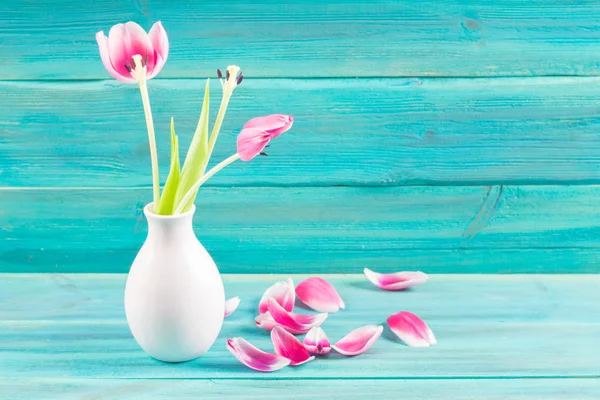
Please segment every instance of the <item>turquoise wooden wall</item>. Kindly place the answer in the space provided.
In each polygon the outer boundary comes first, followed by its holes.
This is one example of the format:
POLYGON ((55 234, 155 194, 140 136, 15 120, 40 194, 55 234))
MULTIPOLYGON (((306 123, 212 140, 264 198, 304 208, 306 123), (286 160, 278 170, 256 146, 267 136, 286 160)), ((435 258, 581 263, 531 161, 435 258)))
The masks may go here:
POLYGON ((0 272, 126 272, 146 233, 141 208, 151 199, 149 157, 138 89, 111 80, 99 59, 94 34, 120 21, 135 20, 146 28, 161 19, 171 39, 171 53, 161 76, 149 83, 158 135, 163 180, 168 168, 168 121, 174 116, 183 147, 187 147, 200 111, 203 79, 232 62, 242 66, 246 79, 235 95, 215 154, 218 160, 233 153, 236 132, 249 117, 277 112, 295 115, 294 129, 277 139, 267 157, 229 167, 205 186, 197 200, 196 232, 224 272, 360 272, 364 266, 384 271, 419 268, 431 273, 560 272, 600 272, 600 1, 442 0, 418 1, 299 0, 285 3, 271 0, 215 1, 152 0, 84 2, 71 0, 4 0, 0 8, 0 272))

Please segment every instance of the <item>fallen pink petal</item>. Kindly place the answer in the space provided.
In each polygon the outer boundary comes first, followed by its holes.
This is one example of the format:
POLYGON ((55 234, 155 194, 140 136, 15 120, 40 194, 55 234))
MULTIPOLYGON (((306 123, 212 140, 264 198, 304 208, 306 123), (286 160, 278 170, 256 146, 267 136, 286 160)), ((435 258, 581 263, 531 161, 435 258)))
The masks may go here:
POLYGON ((238 297, 234 297, 225 301, 225 310, 224 317, 228 317, 229 316, 236 311, 240 303, 240 298, 238 297))
POLYGON ((383 331, 383 326, 373 325, 366 325, 352 331, 339 341, 332 346, 332 348, 341 354, 348 356, 355 356, 363 353, 369 349, 377 340, 381 335, 383 331))
POLYGON ((101 31, 96 34, 96 38, 99 48, 101 59, 108 72, 116 79, 125 83, 134 83, 138 80, 131 73, 144 73, 143 79, 151 79, 159 73, 167 60, 169 49, 169 44, 167 35, 159 20, 154 24, 149 33, 145 32, 143 28, 136 23, 131 21, 124 24, 117 24, 110 29, 108 37, 101 31), (138 62, 135 61, 138 55, 138 62))
POLYGON ((334 313, 346 307, 342 299, 334 287, 330 283, 323 279, 318 277, 311 277, 301 282, 296 288, 296 294, 302 302, 314 310, 321 312, 334 313))
POLYGON ((438 343, 432 331, 424 321, 414 314, 406 311, 402 311, 392 315, 386 320, 391 330, 405 343, 411 347, 429 347, 438 343))
POLYGON ((289 366, 295 366, 303 364, 314 359, 315 357, 310 355, 306 348, 304 346, 295 336, 288 332, 280 326, 275 326, 271 332, 271 339, 274 345, 275 353, 288 359, 291 360, 289 366))
POLYGON ((289 312, 282 307, 276 300, 271 298, 267 301, 268 309, 273 319, 287 331, 294 334, 301 334, 306 333, 313 327, 319 326, 324 322, 328 315, 327 313, 315 314, 310 315, 308 314, 297 314, 289 312))
POLYGON ((303 344, 307 351, 311 354, 324 355, 329 353, 331 349, 331 345, 329 340, 324 331, 321 327, 312 327, 303 340, 303 344))
POLYGON ((257 326, 264 329, 269 331, 273 329, 274 327, 278 325, 278 324, 273 318, 270 313, 271 312, 266 312, 259 315, 255 318, 255 322, 257 326))
POLYGON ((242 338, 237 337, 235 338, 227 339, 227 347, 232 354, 243 364, 252 369, 262 372, 271 372, 288 366, 292 361, 278 354, 267 353, 257 348, 242 338))
POLYGON ((277 282, 268 288, 263 295, 259 303, 259 313, 262 314, 268 311, 267 302, 270 298, 274 299, 287 311, 292 311, 295 303, 295 292, 293 280, 290 277, 288 280, 277 282))
POLYGON ((419 285, 427 282, 428 278, 427 274, 419 271, 412 271, 383 274, 377 273, 365 267, 364 273, 369 280, 376 286, 382 289, 391 291, 398 290, 403 290, 413 286, 419 285))

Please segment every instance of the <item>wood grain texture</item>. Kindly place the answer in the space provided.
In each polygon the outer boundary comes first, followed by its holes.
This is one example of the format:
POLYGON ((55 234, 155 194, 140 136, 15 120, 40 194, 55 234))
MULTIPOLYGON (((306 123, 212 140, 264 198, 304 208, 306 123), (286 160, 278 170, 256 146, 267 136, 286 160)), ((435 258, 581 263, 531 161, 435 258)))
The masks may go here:
POLYGON ((5 400, 69 400, 108 399, 131 400, 135 399, 206 400, 218 399, 237 400, 259 399, 278 400, 284 398, 290 400, 311 400, 325 397, 335 400, 363 400, 368 397, 376 399, 394 399, 421 400, 425 399, 450 400, 597 400, 600 395, 600 379, 527 379, 505 380, 483 379, 387 380, 299 380, 289 379, 272 381, 243 379, 234 381, 217 379, 205 380, 182 380, 80 379, 13 379, 0 382, 0 392, 5 400))
MULTIPOLYGON (((437 272, 463 272, 467 271, 496 272, 599 272, 598 254, 600 186, 532 186, 466 187, 327 188, 204 188, 199 196, 195 222, 196 235, 214 257, 222 272, 296 271, 300 267, 313 272, 360 272, 364 266, 393 270, 418 266, 430 273, 429 260, 437 272)), ((139 189, 6 189, 0 191, 0 265, 3 271, 63 271, 126 272, 146 235, 146 223, 141 210, 151 195, 149 188, 139 189)))
POLYGON ((114 23, 135 20, 148 29, 153 21, 162 20, 171 39, 171 54, 161 77, 188 77, 213 76, 215 69, 234 62, 244 67, 248 76, 274 77, 471 76, 592 75, 598 75, 597 43, 600 38, 600 18, 597 13, 598 3, 593 0, 566 2, 558 0, 537 0, 524 3, 518 0, 502 0, 491 3, 472 0, 389 1, 309 0, 286 2, 271 0, 237 0, 234 6, 224 6, 223 1, 109 0, 100 3, 75 3, 69 0, 7 0, 0 3, 0 79, 96 79, 108 76, 100 62, 94 37, 95 31, 107 31, 114 23))
MULTIPOLYGON (((348 307, 343 312, 331 314, 323 326, 331 340, 335 341, 357 326, 369 323, 382 323, 389 314, 404 309, 412 311, 424 318, 435 332, 440 344, 429 349, 412 349, 404 346, 387 330, 379 341, 365 354, 353 359, 332 355, 297 368, 287 368, 272 374, 260 374, 244 367, 225 349, 224 341, 227 337, 242 336, 260 348, 271 350, 268 333, 253 326, 258 300, 268 286, 286 275, 224 276, 227 296, 241 296, 241 306, 225 323, 221 336, 210 352, 196 361, 180 364, 164 364, 149 358, 138 348, 127 327, 122 302, 125 275, 52 275, 8 274, 0 278, 0 375, 7 380, 18 379, 121 378, 142 379, 250 379, 267 382, 269 388, 275 379, 382 380, 381 385, 391 379, 501 379, 522 382, 521 378, 600 378, 598 337, 600 330, 597 305, 600 300, 600 276, 530 275, 497 276, 467 275, 433 275, 427 284, 406 292, 387 292, 376 289, 362 275, 340 276, 325 276, 337 289, 348 307)), ((588 387, 584 382, 582 388, 597 393, 599 381, 593 380, 588 387)), ((297 283, 306 276, 293 275, 297 283)), ((506 383, 507 390, 515 385, 520 383, 506 383)))
MULTIPOLYGON (((326 186, 333 185, 364 186, 496 184, 600 183, 600 162, 598 78, 532 78, 528 79, 508 79, 260 80, 247 80, 235 93, 213 160, 221 160, 235 152, 235 136, 244 122, 255 116, 278 112, 295 115, 295 123, 292 130, 274 141, 267 157, 230 166, 208 182, 213 186, 326 186)), ((0 94, 8 106, 0 108, 0 184, 4 186, 82 186, 125 187, 149 185, 151 181, 148 147, 138 90, 134 87, 106 81, 81 83, 0 82, 0 94)), ((164 80, 150 82, 162 168, 162 180, 166 179, 169 159, 169 119, 174 116, 183 154, 186 150, 198 118, 204 81, 200 80, 164 80)), ((218 104, 219 85, 213 81, 213 107, 218 104)))

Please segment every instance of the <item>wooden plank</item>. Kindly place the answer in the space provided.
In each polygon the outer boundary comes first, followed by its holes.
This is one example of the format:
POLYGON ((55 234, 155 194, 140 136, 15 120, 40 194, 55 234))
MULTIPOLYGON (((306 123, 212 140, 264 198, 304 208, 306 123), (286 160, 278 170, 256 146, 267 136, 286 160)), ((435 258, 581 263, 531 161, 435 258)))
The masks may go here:
MULTIPOLYGON (((255 116, 278 112, 295 115, 293 130, 274 141, 267 157, 228 167, 207 184, 217 186, 315 186, 338 185, 363 186, 497 184, 600 183, 600 144, 598 140, 600 103, 597 94, 598 78, 532 78, 512 79, 256 80, 249 79, 236 91, 213 160, 220 160, 234 153, 236 134, 245 121, 255 116)), ((21 82, 0 82, 0 94, 9 107, 0 108, 0 182, 5 186, 78 186, 129 187, 151 184, 148 147, 138 91, 134 87, 110 82, 60 83, 21 82)), ((197 122, 204 82, 200 80, 163 80, 150 83, 164 181, 167 174, 169 158, 169 119, 174 115, 184 154, 197 122)), ((212 105, 217 108, 220 88, 214 81, 212 105)))
POLYGON ((503 0, 487 3, 475 0, 376 1, 344 0, 279 2, 272 0, 242 0, 229 7, 217 0, 171 2, 166 0, 128 1, 107 0, 99 4, 75 4, 68 0, 11 0, 0 3, 0 49, 3 53, 0 79, 82 79, 103 78, 107 76, 99 60, 94 33, 100 30, 107 32, 114 23, 135 20, 148 29, 153 21, 162 19, 170 37, 172 49, 162 77, 189 77, 212 76, 216 68, 235 62, 244 67, 250 76, 275 77, 376 76, 497 76, 566 75, 598 75, 599 68, 595 54, 596 44, 600 38, 600 19, 597 14, 598 4, 592 0, 565 3, 559 0, 540 0, 524 3, 517 0, 503 0))
MULTIPOLYGON (((122 302, 125 275, 33 275, 17 274, 0 276, 0 293, 0 375, 8 379, 88 378, 177 379, 249 379, 269 381, 273 379, 361 379, 504 378, 599 378, 600 345, 597 340, 600 330, 597 315, 597 305, 600 300, 600 275, 546 275, 481 276, 475 275, 433 276, 427 284, 406 292, 386 292, 375 289, 363 276, 326 276, 339 291, 348 306, 343 312, 330 315, 323 327, 334 342, 353 328, 368 323, 382 323, 389 314, 404 309, 413 311, 426 320, 436 334, 439 344, 431 349, 410 349, 400 344, 388 330, 367 354, 352 358, 331 355, 298 368, 287 368, 272 374, 259 374, 244 367, 231 356, 223 344, 226 337, 242 336, 262 349, 269 350, 271 345, 268 334, 254 326, 253 320, 260 296, 271 283, 286 276, 242 275, 224 277, 227 295, 242 297, 241 307, 225 323, 221 336, 209 353, 195 361, 182 364, 163 364, 144 355, 131 337, 125 321, 122 302), (473 298, 477 298, 477 307, 473 307, 473 298)), ((294 275, 296 283, 305 276, 294 275)))
MULTIPOLYGON (((287 272, 295 270, 294 260, 299 260, 305 271, 316 272, 330 271, 331 262, 341 272, 361 272, 366 260, 388 259, 384 266, 388 270, 417 265, 428 271, 427 262, 431 261, 438 272, 495 271, 498 267, 507 272, 579 272, 599 272, 596 252, 581 252, 585 258, 567 257, 578 253, 578 249, 599 249, 600 219, 597 209, 600 199, 600 186, 542 186, 466 187, 328 188, 205 188, 199 196, 195 227, 199 239, 214 256, 223 272, 261 272, 277 270, 287 272), (491 258, 500 257, 488 268, 485 254, 491 258), (451 254, 446 266, 439 258, 445 254, 451 254), (400 255, 398 261, 390 258, 394 255, 400 255), (470 250, 487 250, 475 254, 470 250)), ((147 189, 48 189, 9 189, 0 191, 2 222, 0 229, 0 257, 4 272, 36 271, 126 272, 137 250, 145 239, 146 225, 141 209, 152 195, 147 189)))
POLYGON ((288 379, 282 380, 259 381, 248 379, 231 381, 215 379, 209 381, 201 380, 145 380, 105 379, 12 379, 0 382, 0 394, 7 400, 20 400, 31 399, 42 400, 59 399, 63 400, 106 399, 147 399, 197 400, 200 395, 203 400, 218 399, 245 400, 258 398, 278 400, 282 398, 298 400, 322 398, 345 400, 372 398, 377 399, 395 399, 400 395, 402 399, 413 400, 431 399, 442 400, 572 400, 597 400, 600 395, 600 379, 526 379, 506 380, 484 379, 471 380, 467 379, 455 380, 447 379, 425 380, 313 380, 309 381, 288 379))

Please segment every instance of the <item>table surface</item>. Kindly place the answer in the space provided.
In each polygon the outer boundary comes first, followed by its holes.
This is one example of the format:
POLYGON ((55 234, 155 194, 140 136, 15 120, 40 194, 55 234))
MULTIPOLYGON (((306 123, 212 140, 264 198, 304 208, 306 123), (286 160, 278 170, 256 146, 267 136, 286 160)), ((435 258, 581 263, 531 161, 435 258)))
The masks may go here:
MULTIPOLYGON (((402 292, 386 292, 375 288, 361 275, 322 275, 337 287, 347 306, 346 310, 330 315, 323 327, 332 341, 336 341, 349 331, 364 324, 384 324, 388 315, 401 310, 410 310, 428 322, 440 344, 427 350, 405 347, 387 328, 378 342, 365 354, 350 358, 332 354, 299 367, 291 367, 269 374, 255 372, 240 364, 225 348, 226 337, 241 336, 265 351, 273 351, 268 334, 253 324, 259 298, 270 284, 288 276, 274 275, 223 275, 227 296, 241 296, 242 302, 238 310, 226 320, 220 337, 208 353, 195 361, 179 364, 161 363, 145 355, 130 335, 123 312, 123 293, 126 276, 109 274, 1 274, 0 279, 0 399, 217 399, 283 398, 292 399, 338 398, 343 399, 386 398, 421 399, 599 399, 600 392, 600 275, 432 275, 428 284, 402 292)), ((292 276, 297 283, 306 276, 292 276)))

